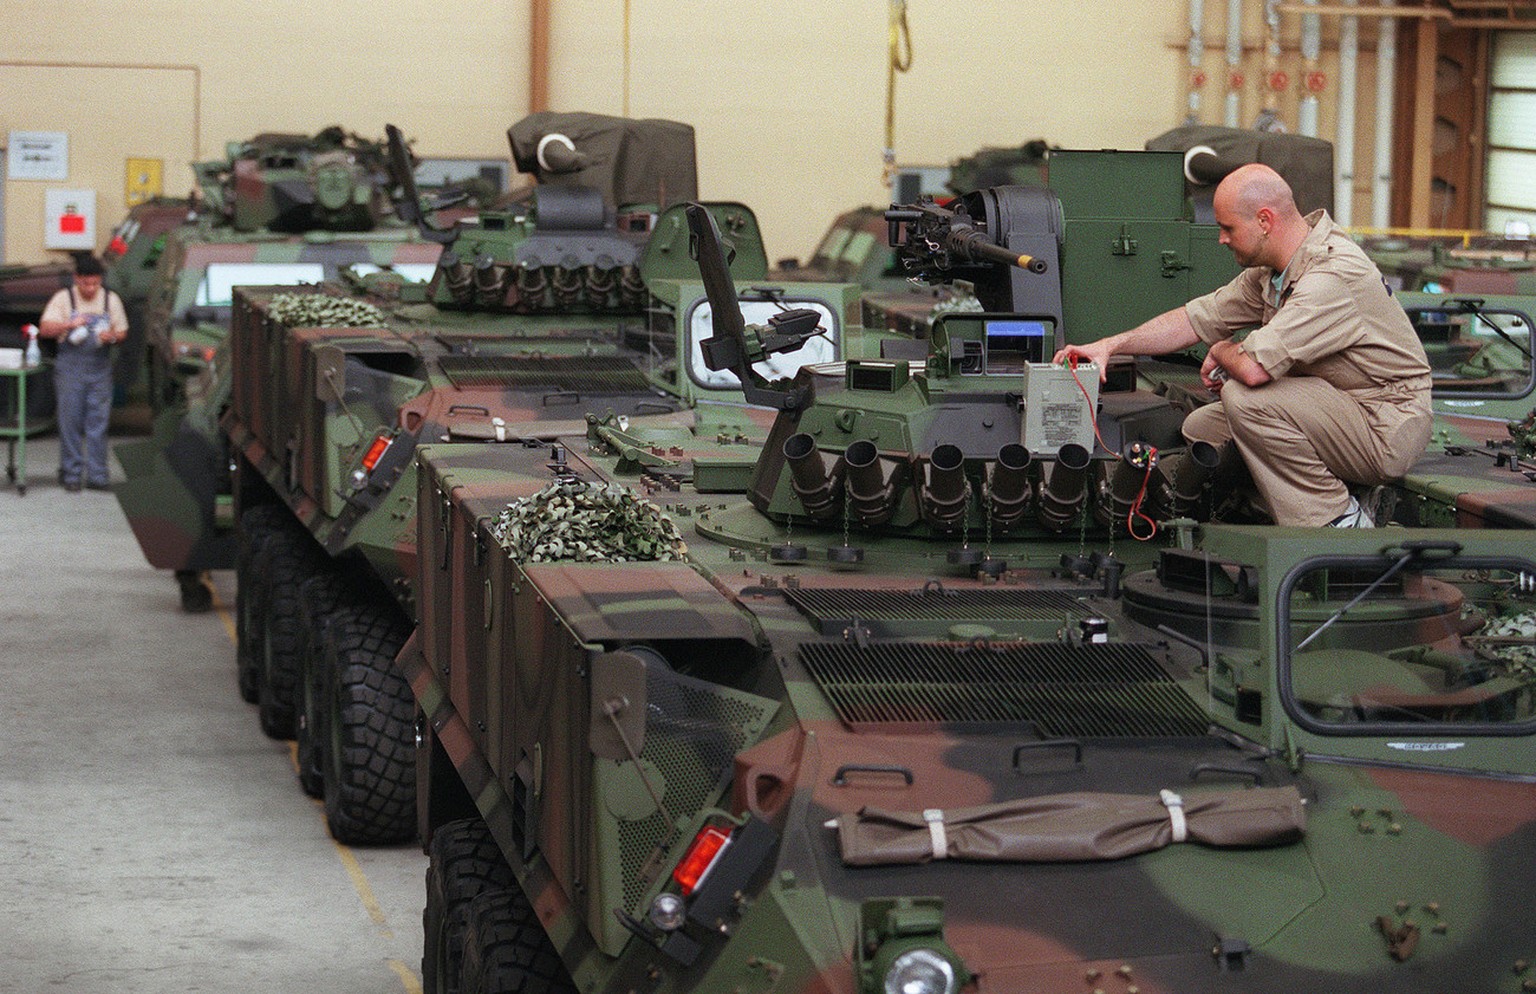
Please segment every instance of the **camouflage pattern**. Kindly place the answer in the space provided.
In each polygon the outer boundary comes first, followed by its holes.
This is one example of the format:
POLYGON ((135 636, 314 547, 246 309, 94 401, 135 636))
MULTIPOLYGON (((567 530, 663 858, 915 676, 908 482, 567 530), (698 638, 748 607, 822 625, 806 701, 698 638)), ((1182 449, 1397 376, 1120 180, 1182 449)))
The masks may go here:
POLYGON ((361 271, 388 269, 422 282, 433 273, 440 246, 422 239, 416 230, 396 223, 369 232, 341 235, 323 231, 299 235, 267 233, 248 234, 201 219, 167 233, 157 261, 155 282, 143 309, 142 327, 146 343, 145 365, 151 404, 157 412, 176 404, 187 388, 187 381, 200 376, 228 333, 236 284, 316 283, 337 277, 345 268, 356 267, 361 271))
POLYGON ((1361 237, 1361 244, 1396 289, 1446 293, 1536 296, 1536 250, 1527 239, 1507 239, 1491 235, 1463 238, 1396 237, 1361 237))
MULTIPOLYGON (((427 442, 466 440, 541 448, 545 438, 577 432, 617 445, 638 465, 658 466, 683 458, 685 449, 654 451, 657 436, 707 430, 714 449, 732 454, 763 436, 768 418, 743 406, 732 373, 708 368, 697 355, 709 331, 708 300, 687 253, 689 240, 682 208, 609 207, 601 191, 591 212, 581 188, 540 188, 526 207, 480 213, 475 223, 445 230, 423 220, 418 231, 424 248, 445 249, 426 283, 348 271, 318 285, 235 289, 229 337, 187 383, 186 407, 169 408, 153 439, 123 459, 133 471, 123 493, 131 521, 151 563, 179 571, 223 565, 239 569, 238 648, 240 684, 270 735, 298 738, 303 787, 325 798, 329 827, 339 840, 371 844, 414 836, 412 700, 390 663, 415 618, 418 600, 416 447, 427 442), (457 266, 472 259, 476 278, 497 277, 497 293, 458 293, 457 266)), ((736 245, 738 274, 753 284, 741 306, 766 317, 782 310, 806 309, 826 331, 806 351, 814 359, 840 359, 857 314, 857 287, 846 284, 775 285, 764 281, 766 261, 756 220, 742 204, 717 203, 708 208, 736 245)), ((162 260, 217 260, 236 250, 210 238, 182 245, 173 237, 162 260)), ((805 358, 774 356, 791 375, 805 358)), ((245 235, 238 250, 268 243, 245 235)), ((171 343, 185 335, 176 321, 171 343)))
POLYGON ((299 232, 311 230, 364 231, 374 228, 389 211, 388 174, 384 144, 331 126, 313 136, 277 133, 260 134, 247 141, 228 143, 225 159, 197 163, 193 166, 206 209, 240 232, 271 231, 299 232))
MULTIPOLYGON (((549 989, 595 991, 1417 991, 1522 989, 1533 939, 1519 903, 1536 878, 1528 853, 1536 838, 1536 503, 1523 427, 1442 414, 1435 449, 1396 486, 1393 528, 1327 531, 1239 523, 1222 468, 1182 483, 1164 433, 1194 401, 1176 363, 1148 363, 1105 384, 1097 428, 1112 446, 1157 448, 1125 487, 1122 462, 1101 449, 1075 508, 1053 498, 1059 452, 1023 468, 1028 507, 1010 529, 993 528, 998 449, 977 443, 978 426, 1020 435, 1026 371, 964 373, 944 353, 965 339, 935 338, 924 363, 856 359, 753 382, 781 400, 751 473, 716 473, 719 438, 704 430, 658 429, 640 452, 590 431, 546 437, 540 446, 435 443, 418 447, 420 625, 398 658, 425 718, 417 797, 424 835, 484 825, 520 890, 447 887, 429 893, 428 923, 471 909, 467 929, 428 928, 427 976, 441 981, 460 941, 468 970, 489 952, 486 906, 528 901, 532 926, 567 970, 549 989), (936 828, 910 865, 863 867, 843 859, 833 823, 879 807, 931 826, 955 809, 1019 799, 1131 794, 1179 811, 1160 832, 1170 842, 1186 806, 1243 796, 1258 788, 1299 793, 1302 825, 1262 846, 1221 849, 1185 842, 1127 858, 1019 862, 954 860, 936 828), (496 539, 494 521, 556 480, 628 486, 673 518, 688 546, 683 562, 523 562, 496 539), (954 466, 972 503, 960 526, 939 527, 916 511, 936 463, 954 466), (817 521, 814 487, 789 480, 798 435, 825 451, 833 513, 817 521), (876 514, 854 477, 860 443, 871 443, 896 512, 876 514), (733 840, 694 890, 684 854, 709 826, 733 840), (1155 536, 1095 510, 1126 495, 1155 536), (1159 467, 1182 506, 1152 510, 1159 467)), ((734 352, 717 342, 705 355, 754 355, 776 332, 748 324, 734 352)), ((1070 826, 1037 842, 1064 850, 1088 829, 1070 826)))

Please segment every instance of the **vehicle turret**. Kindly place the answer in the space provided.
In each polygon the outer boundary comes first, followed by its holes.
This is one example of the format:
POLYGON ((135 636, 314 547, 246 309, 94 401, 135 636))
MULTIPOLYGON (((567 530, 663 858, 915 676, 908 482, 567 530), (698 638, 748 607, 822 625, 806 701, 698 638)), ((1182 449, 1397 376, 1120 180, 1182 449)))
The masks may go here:
POLYGON ((226 145, 226 159, 194 163, 193 167, 205 209, 223 218, 238 231, 300 232, 309 230, 366 231, 376 227, 389 209, 384 146, 332 125, 314 135, 267 133, 226 145))

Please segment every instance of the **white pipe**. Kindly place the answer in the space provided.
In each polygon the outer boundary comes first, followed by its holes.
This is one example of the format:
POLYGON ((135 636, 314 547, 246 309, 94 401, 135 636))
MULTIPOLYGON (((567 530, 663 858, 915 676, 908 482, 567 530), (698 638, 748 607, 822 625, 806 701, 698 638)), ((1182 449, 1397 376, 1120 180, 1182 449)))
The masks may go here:
MULTIPOLYGON (((1305 14, 1302 18, 1300 48, 1303 59, 1303 81, 1304 93, 1298 105, 1298 133, 1304 136, 1316 137, 1318 133, 1319 100, 1317 95, 1307 83, 1307 76, 1317 70, 1321 44, 1321 16, 1316 14, 1305 14)), ((1317 6, 1319 0, 1302 0, 1305 6, 1317 6)))
POLYGON ((1280 117, 1279 100, 1280 93, 1272 88, 1271 83, 1279 73, 1281 52, 1280 35, 1279 0, 1265 0, 1264 15, 1266 30, 1265 54, 1263 62, 1264 84, 1264 94, 1261 110, 1255 121, 1254 128, 1267 131, 1285 131, 1280 117))
POLYGON ((1188 45, 1188 59, 1190 71, 1188 102, 1187 124, 1198 124, 1201 99, 1201 80, 1203 57, 1203 33, 1204 21, 1203 0, 1189 0, 1189 15, 1190 37, 1188 45))
MULTIPOLYGON (((1334 216, 1339 225, 1348 226, 1352 224, 1355 160, 1358 44, 1358 17, 1346 16, 1340 22, 1338 104, 1335 145, 1336 173, 1334 216)), ((1346 6, 1355 6, 1358 0, 1342 0, 1346 6)))
POLYGON ((1243 0, 1228 0, 1227 11, 1226 59, 1228 67, 1228 89, 1225 108, 1224 123, 1229 128, 1239 127, 1240 116, 1241 88, 1236 81, 1241 79, 1243 0))
MULTIPOLYGON (((1372 195, 1372 228, 1385 228, 1389 226, 1392 173, 1392 153, 1397 20, 1393 18, 1381 18, 1377 51, 1374 162, 1374 177, 1372 195)), ((1395 0, 1380 0, 1383 7, 1395 6, 1395 0)))

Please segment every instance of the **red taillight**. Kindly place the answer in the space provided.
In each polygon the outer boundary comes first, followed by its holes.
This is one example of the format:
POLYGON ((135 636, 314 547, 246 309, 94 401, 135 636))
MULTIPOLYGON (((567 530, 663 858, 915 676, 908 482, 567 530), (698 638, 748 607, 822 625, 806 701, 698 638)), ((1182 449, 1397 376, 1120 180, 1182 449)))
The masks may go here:
POLYGON ((362 460, 362 466, 367 471, 371 473, 392 442, 391 435, 381 434, 373 441, 362 460))
POLYGON ((673 879, 679 886, 683 895, 688 897, 701 884, 720 856, 730 843, 730 833, 723 829, 706 825, 697 835, 673 872, 673 879))
POLYGON ((119 235, 112 238, 108 246, 105 254, 112 256, 121 256, 125 254, 127 250, 127 242, 119 235))

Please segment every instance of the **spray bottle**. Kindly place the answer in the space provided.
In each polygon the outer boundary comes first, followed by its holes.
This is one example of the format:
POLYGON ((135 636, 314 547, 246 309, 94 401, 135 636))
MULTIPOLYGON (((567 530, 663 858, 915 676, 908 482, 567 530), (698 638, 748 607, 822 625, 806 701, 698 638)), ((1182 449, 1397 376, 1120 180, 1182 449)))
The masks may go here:
POLYGON ((41 359, 39 346, 37 341, 39 330, 35 324, 25 324, 21 330, 25 341, 23 361, 24 366, 34 366, 39 364, 41 359))

